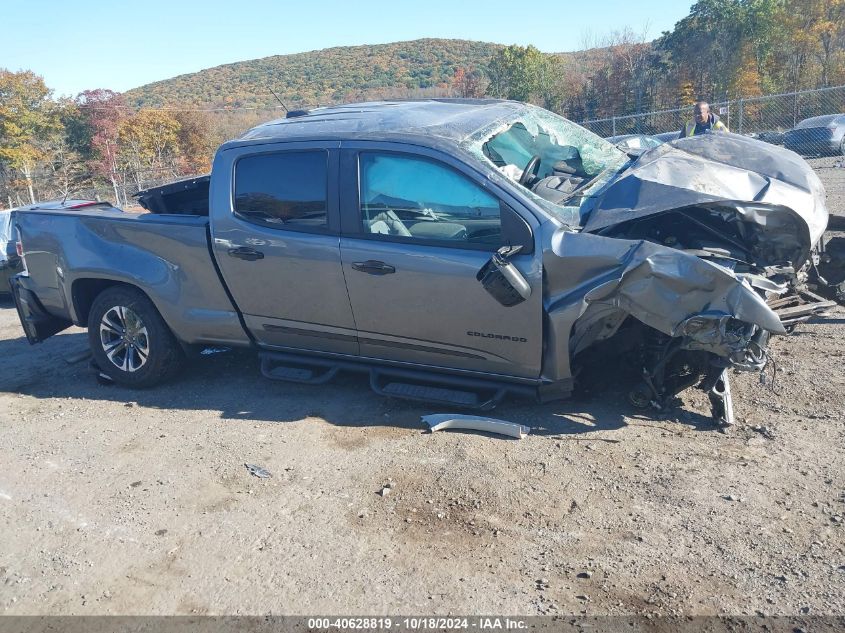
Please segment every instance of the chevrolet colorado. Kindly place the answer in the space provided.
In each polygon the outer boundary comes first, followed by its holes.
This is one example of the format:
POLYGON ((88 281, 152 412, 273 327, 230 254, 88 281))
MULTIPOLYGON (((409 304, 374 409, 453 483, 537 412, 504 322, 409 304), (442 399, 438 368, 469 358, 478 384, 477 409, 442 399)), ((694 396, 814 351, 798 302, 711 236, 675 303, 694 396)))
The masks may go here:
POLYGON ((600 347, 636 366, 643 380, 629 395, 635 406, 662 406, 670 396, 696 384, 710 393, 717 419, 730 423, 728 368, 760 371, 767 364, 767 340, 830 304, 806 291, 827 217, 823 189, 812 169, 795 153, 741 136, 716 134, 680 139, 640 153, 628 153, 559 116, 528 104, 495 100, 428 100, 356 104, 294 112, 284 119, 261 125, 218 149, 211 174, 138 193, 146 214, 125 214, 107 205, 35 205, 16 211, 25 271, 10 281, 26 336, 33 344, 73 324, 86 327, 98 369, 123 385, 144 388, 172 377, 193 345, 255 347, 266 377, 309 383, 326 382, 343 368, 369 371, 372 389, 381 394, 487 409, 511 392, 547 400, 569 396, 584 352, 600 347))

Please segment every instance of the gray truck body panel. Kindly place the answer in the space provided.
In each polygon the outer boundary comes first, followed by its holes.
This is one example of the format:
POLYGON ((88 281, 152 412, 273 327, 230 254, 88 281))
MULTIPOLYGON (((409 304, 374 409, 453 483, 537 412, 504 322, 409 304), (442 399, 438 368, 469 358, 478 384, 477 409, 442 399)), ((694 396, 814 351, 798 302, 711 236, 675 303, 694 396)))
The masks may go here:
POLYGON ((73 212, 30 211, 20 214, 18 221, 26 241, 27 287, 50 313, 84 327, 87 323, 85 316, 78 313, 79 282, 98 280, 124 283, 137 287, 146 293, 179 339, 186 343, 210 342, 245 346, 250 341, 240 324, 237 313, 221 284, 209 252, 207 235, 208 217, 137 215, 99 209, 73 212))

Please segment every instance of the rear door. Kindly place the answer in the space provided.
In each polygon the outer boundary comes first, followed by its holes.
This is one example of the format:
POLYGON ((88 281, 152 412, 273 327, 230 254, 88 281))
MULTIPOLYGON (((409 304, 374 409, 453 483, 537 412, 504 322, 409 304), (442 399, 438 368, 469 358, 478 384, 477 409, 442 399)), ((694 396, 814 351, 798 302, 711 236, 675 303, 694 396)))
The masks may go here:
POLYGON ((214 253, 224 279, 245 319, 248 328, 259 343, 269 346, 352 354, 358 353, 354 322, 340 263, 337 183, 338 143, 289 143, 233 148, 215 161, 214 172, 222 174, 231 169, 232 178, 216 178, 212 184, 211 207, 214 253))
POLYGON ((341 163, 342 221, 341 258, 356 324, 362 356, 403 362, 523 377, 539 376, 542 345, 542 276, 538 258, 534 258, 530 220, 520 216, 485 180, 450 157, 423 148, 393 144, 344 143, 341 163), (524 230, 515 232, 528 237, 527 252, 512 260, 533 287, 528 301, 506 308, 486 292, 475 276, 495 251, 505 243, 516 225, 524 230))

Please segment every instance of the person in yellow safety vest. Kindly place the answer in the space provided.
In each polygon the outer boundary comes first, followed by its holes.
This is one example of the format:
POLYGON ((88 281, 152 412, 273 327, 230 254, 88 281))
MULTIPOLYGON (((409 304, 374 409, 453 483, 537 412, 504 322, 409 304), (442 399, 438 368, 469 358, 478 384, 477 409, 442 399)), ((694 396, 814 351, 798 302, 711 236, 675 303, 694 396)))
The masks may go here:
POLYGON ((679 136, 681 138, 713 132, 729 132, 727 126, 722 123, 717 115, 710 112, 710 108, 708 103, 704 101, 698 101, 694 107, 694 119, 686 123, 679 136))

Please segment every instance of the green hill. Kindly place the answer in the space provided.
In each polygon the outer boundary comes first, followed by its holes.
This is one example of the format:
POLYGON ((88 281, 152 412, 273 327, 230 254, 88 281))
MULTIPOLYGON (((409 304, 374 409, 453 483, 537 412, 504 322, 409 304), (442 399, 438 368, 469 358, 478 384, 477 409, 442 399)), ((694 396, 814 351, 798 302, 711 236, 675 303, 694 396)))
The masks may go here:
POLYGON ((503 47, 499 44, 449 39, 422 39, 387 44, 332 48, 303 53, 274 56, 224 65, 141 86, 125 93, 129 102, 139 106, 196 105, 217 107, 272 106, 277 104, 269 89, 274 90, 289 107, 310 106, 353 100, 390 97, 406 97, 434 95, 446 88, 458 67, 469 67, 484 70, 494 53, 503 47))

